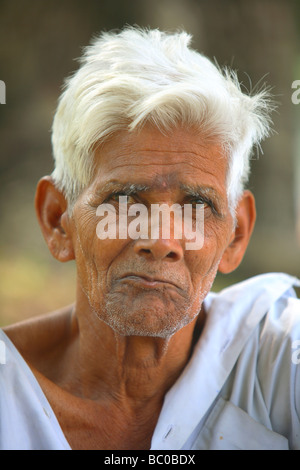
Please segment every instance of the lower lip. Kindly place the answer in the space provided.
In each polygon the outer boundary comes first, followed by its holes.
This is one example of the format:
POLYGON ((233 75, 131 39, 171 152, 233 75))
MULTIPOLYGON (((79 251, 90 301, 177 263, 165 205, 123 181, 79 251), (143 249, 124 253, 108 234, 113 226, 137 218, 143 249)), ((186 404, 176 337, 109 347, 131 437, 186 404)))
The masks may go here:
POLYGON ((170 287, 174 287, 172 288, 176 287, 166 282, 160 281, 150 281, 142 277, 136 276, 127 276, 123 278, 122 277, 121 281, 127 282, 135 284, 138 284, 145 288, 149 288, 149 289, 154 288, 165 287, 163 288, 170 287))

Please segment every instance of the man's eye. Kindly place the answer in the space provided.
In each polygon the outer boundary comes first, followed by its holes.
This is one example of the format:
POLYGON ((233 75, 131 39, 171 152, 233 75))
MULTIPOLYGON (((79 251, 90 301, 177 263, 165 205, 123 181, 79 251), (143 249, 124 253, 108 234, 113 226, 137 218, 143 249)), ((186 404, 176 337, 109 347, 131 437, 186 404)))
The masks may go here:
POLYGON ((121 192, 116 193, 112 194, 107 198, 106 198, 105 202, 110 202, 117 203, 126 201, 128 205, 129 204, 133 204, 135 201, 133 197, 121 192), (120 201, 119 197, 122 197, 121 201, 120 201), (127 199, 122 199, 125 198, 127 199))
POLYGON ((117 193, 110 195, 108 199, 107 197, 107 201, 111 200, 115 202, 119 202, 119 197, 126 197, 126 195, 122 193, 117 193))
POLYGON ((194 210, 196 214, 197 207, 198 208, 201 206, 205 211, 206 216, 207 216, 212 213, 216 215, 218 214, 218 212, 213 202, 205 199, 203 198, 198 198, 191 201, 191 202, 193 209, 194 210))
POLYGON ((205 207, 203 208, 209 207, 210 207, 210 206, 209 202, 206 201, 201 198, 198 198, 192 201, 191 202, 194 208, 196 208, 196 207, 201 205, 205 207))

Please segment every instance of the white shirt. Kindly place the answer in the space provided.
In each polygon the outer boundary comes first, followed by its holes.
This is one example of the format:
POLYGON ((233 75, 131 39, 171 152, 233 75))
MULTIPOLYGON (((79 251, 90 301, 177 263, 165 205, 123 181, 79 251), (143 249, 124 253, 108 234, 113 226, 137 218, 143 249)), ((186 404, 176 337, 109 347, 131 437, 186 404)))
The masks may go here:
MULTIPOLYGON (((300 358, 300 300, 296 298, 292 285, 300 285, 300 281, 285 274, 266 274, 255 277, 226 289, 218 294, 210 293, 205 300, 207 319, 204 329, 188 364, 179 378, 167 394, 152 439, 151 450, 190 450, 203 449, 212 450, 224 449, 260 450, 300 449, 300 358)), ((5 364, 0 364, 0 449, 68 450, 70 447, 44 394, 28 366, 5 334, 0 329, 0 339, 5 345, 5 364)))

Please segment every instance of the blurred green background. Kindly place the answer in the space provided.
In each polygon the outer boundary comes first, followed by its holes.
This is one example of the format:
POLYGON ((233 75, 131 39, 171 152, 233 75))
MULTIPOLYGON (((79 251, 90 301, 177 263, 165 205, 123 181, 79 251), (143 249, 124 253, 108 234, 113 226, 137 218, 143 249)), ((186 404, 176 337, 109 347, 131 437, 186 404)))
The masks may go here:
POLYGON ((51 123, 64 78, 77 68, 76 58, 81 55, 81 48, 89 43, 92 36, 101 31, 122 28, 125 24, 155 27, 165 30, 185 29, 194 36, 193 46, 222 65, 229 65, 238 71, 240 79, 248 88, 264 80, 270 85, 279 104, 278 112, 273 116, 276 133, 262 146, 264 155, 252 163, 252 176, 248 187, 256 193, 258 214, 256 229, 242 265, 231 275, 216 277, 215 290, 261 272, 281 271, 300 276, 300 110, 300 106, 292 103, 292 82, 300 79, 300 1, 285 0, 136 0, 124 1, 110 0, 0 0, 0 79, 6 83, 6 105, 0 105, 0 292, 0 326, 55 309, 73 301, 75 290, 75 263, 61 264, 51 258, 36 221, 33 204, 36 184, 39 178, 53 170, 50 140, 51 123))

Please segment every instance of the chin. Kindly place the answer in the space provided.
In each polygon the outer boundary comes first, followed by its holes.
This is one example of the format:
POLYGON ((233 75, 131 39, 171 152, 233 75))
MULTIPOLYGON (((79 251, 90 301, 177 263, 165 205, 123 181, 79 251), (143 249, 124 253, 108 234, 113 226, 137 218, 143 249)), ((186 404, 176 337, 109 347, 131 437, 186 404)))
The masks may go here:
POLYGON ((145 300, 141 306, 138 301, 127 304, 123 302, 108 301, 105 307, 105 311, 104 315, 97 315, 101 319, 107 324, 118 334, 124 336, 143 336, 150 337, 169 338, 182 328, 192 321, 196 315, 191 315, 190 309, 185 305, 164 302, 156 297, 146 303, 145 300))

